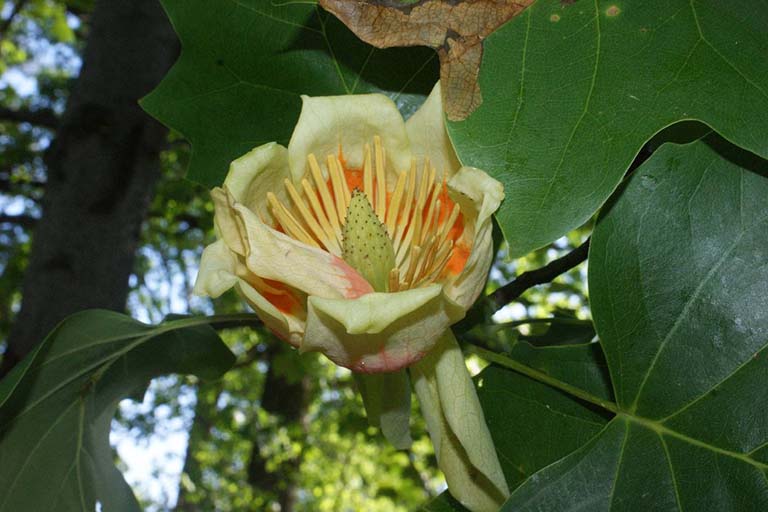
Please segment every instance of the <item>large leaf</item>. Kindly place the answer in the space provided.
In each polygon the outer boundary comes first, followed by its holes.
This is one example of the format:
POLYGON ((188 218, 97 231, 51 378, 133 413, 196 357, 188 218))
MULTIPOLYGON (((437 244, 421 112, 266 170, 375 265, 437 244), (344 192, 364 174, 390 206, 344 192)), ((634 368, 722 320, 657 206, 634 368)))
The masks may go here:
POLYGON ((256 146, 273 141, 287 144, 299 114, 302 94, 316 96, 374 92, 387 92, 406 115, 414 111, 438 79, 437 60, 432 50, 422 48, 379 50, 361 42, 336 18, 308 2, 266 2, 261 0, 162 0, 163 4, 181 40, 183 54, 157 89, 142 101, 143 107, 151 114, 189 139, 193 146, 189 177, 209 186, 222 183, 230 162, 256 146))
POLYGON ((61 512, 94 510, 99 502, 105 511, 140 511, 138 503, 114 464, 114 456, 109 443, 110 424, 119 401, 126 397, 140 395, 152 377, 169 373, 193 373, 202 378, 215 378, 228 369, 235 359, 211 328, 194 319, 173 320, 158 326, 148 326, 123 315, 107 311, 91 310, 71 316, 49 335, 39 348, 0 383, 0 512, 51 511, 61 512))
POLYGON ((598 436, 573 454, 534 475, 514 492, 503 510, 652 510, 747 511, 768 509, 767 451, 768 439, 768 399, 765 390, 768 379, 768 304, 766 292, 768 288, 768 163, 713 138, 683 146, 665 145, 633 175, 617 200, 599 220, 592 239, 589 280, 594 318, 613 382, 619 413, 598 436))
POLYGON ((449 124, 451 136, 462 162, 485 169, 505 184, 506 200, 497 216, 514 256, 524 254, 559 237, 588 219, 612 193, 640 148, 655 132, 681 119, 701 119, 732 142, 768 158, 768 58, 768 4, 765 0, 725 2, 714 0, 650 0, 629 2, 540 0, 486 39, 480 77, 483 105, 464 122, 449 124))

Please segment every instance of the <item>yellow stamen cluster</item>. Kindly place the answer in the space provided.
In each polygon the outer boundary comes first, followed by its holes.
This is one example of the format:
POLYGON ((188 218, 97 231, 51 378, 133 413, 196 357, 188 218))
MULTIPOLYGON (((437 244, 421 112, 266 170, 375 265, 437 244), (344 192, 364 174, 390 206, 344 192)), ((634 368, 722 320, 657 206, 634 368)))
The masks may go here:
MULTIPOLYGON (((392 190, 387 190, 386 155, 380 139, 377 135, 373 142, 373 148, 367 143, 364 148, 363 177, 363 191, 380 221, 385 226, 395 253, 395 266, 389 274, 389 291, 397 291, 426 285, 438 278, 451 258, 454 244, 449 235, 460 214, 459 206, 450 201, 442 205, 440 194, 443 182, 436 179, 436 169, 426 159, 419 174, 415 160, 411 162, 410 170, 399 172, 392 190), (450 209, 450 213, 441 216, 443 209, 450 209)), ((301 192, 286 178, 285 186, 292 203, 292 208, 281 202, 274 193, 268 191, 267 196, 274 217, 286 234, 299 241, 341 256, 343 244, 342 230, 352 195, 344 173, 348 172, 336 155, 327 155, 325 176, 314 154, 310 154, 308 176, 301 180, 301 192)))

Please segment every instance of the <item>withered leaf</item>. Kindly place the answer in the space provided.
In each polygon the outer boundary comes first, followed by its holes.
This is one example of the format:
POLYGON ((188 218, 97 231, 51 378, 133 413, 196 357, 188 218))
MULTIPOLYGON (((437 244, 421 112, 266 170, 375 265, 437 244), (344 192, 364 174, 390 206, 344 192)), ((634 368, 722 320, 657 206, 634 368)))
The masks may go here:
POLYGON ((318 0, 321 6, 335 15, 361 39, 378 48, 386 48, 396 46, 427 46, 437 50, 441 65, 441 82, 446 113, 450 120, 462 120, 469 116, 483 101, 478 81, 480 63, 482 59, 482 40, 504 23, 532 4, 534 0, 422 0, 408 4, 400 3, 396 0, 318 0))

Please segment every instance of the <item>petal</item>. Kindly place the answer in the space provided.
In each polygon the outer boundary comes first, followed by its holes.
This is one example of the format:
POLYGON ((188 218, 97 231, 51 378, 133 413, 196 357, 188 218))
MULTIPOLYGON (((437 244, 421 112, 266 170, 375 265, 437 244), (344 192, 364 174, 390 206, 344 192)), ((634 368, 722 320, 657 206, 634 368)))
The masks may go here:
POLYGON ((437 170, 439 176, 452 176, 461 166, 445 127, 440 85, 439 81, 419 110, 406 122, 406 129, 411 145, 411 152, 418 162, 423 161, 424 157, 428 157, 437 170))
POLYGON ((242 227, 237 218, 234 211, 234 198, 224 189, 216 187, 211 192, 211 196, 215 209, 214 222, 216 229, 218 235, 230 250, 237 255, 244 256, 246 252, 246 243, 243 237, 242 227))
POLYGON ((432 348, 443 331, 450 325, 463 317, 465 310, 445 298, 440 284, 394 293, 372 293, 353 300, 326 299, 314 296, 309 296, 306 334, 301 346, 301 351, 320 351, 335 363, 361 373, 375 373, 399 370, 418 360, 432 348))
POLYGON ((369 283, 362 278, 356 271, 340 258, 323 250, 309 246, 293 239, 265 225, 256 215, 243 205, 235 204, 234 209, 242 228, 246 245, 245 263, 249 271, 259 277, 284 283, 307 294, 328 298, 355 298, 373 291, 369 283))
POLYGON ((445 475, 449 492, 471 512, 497 512, 510 493, 471 378, 466 368, 463 355, 451 331, 447 329, 435 349, 411 368, 414 385, 435 451, 439 466, 445 475), (486 478, 478 478, 478 471, 486 478))
POLYGON ((193 290, 194 295, 216 298, 234 286, 238 280, 236 273, 237 258, 222 240, 218 240, 205 248, 202 255, 198 275, 193 290))
POLYGON ((291 311, 281 311, 244 278, 238 277, 244 270, 236 254, 229 250, 223 240, 219 240, 205 248, 201 260, 200 267, 193 291, 196 295, 216 298, 234 286, 254 310, 261 321, 280 338, 297 347, 304 331, 306 312, 301 305, 291 311))
POLYGON ((279 200, 286 204, 290 204, 284 184, 284 180, 291 177, 288 162, 288 152, 286 148, 273 142, 258 147, 230 163, 229 171, 223 185, 232 195, 237 203, 241 203, 268 221, 274 221, 266 199, 267 192, 274 192, 279 200))
POLYGON ((503 185, 482 171, 472 167, 462 167, 447 183, 453 200, 459 204, 466 223, 464 232, 458 243, 471 243, 469 257, 460 274, 446 282, 445 291, 448 298, 468 309, 483 291, 491 263, 493 259, 492 216, 504 198, 503 185))
POLYGON ((381 428, 383 436, 397 449, 408 449, 412 443, 409 424, 411 408, 411 389, 407 370, 403 369, 395 372, 374 374, 365 374, 357 373, 353 374, 361 394, 370 426, 381 428))
POLYGON ((380 136, 387 158, 387 168, 389 173, 407 170, 410 165, 410 147, 403 120, 395 104, 386 96, 379 94, 319 97, 302 96, 303 103, 301 114, 288 147, 288 158, 294 181, 299 180, 306 172, 308 154, 314 154, 322 163, 328 155, 337 155, 341 149, 348 168, 363 168, 364 144, 371 144, 374 136, 380 136))
POLYGON ((238 281, 237 289, 243 297, 254 310, 259 318, 264 324, 268 328, 278 337, 297 347, 298 347, 304 332, 305 324, 304 316, 305 312, 303 309, 289 313, 281 311, 246 281, 242 279, 238 281))

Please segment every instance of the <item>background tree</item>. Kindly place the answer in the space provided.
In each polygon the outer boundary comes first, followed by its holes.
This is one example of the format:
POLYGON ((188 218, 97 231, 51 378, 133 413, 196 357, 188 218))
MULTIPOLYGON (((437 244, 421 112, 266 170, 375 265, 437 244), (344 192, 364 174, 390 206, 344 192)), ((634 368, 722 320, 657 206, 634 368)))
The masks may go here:
MULTIPOLYGON (((28 265, 22 288, 22 305, 9 335, 3 364, 6 371, 24 356, 59 322, 69 314, 88 308, 124 309, 141 226, 159 174, 159 155, 166 142, 166 129, 150 118, 138 106, 136 101, 154 86, 173 62, 178 52, 175 36, 160 6, 153 0, 96 2, 87 27, 88 34, 82 58, 82 68, 69 93, 63 113, 56 123, 52 142, 45 155, 45 189, 41 203, 41 218, 36 222, 28 265)), ((5 22, 12 24, 24 7, 17 4, 5 22)), ((55 18, 53 29, 63 20, 55 18)))

